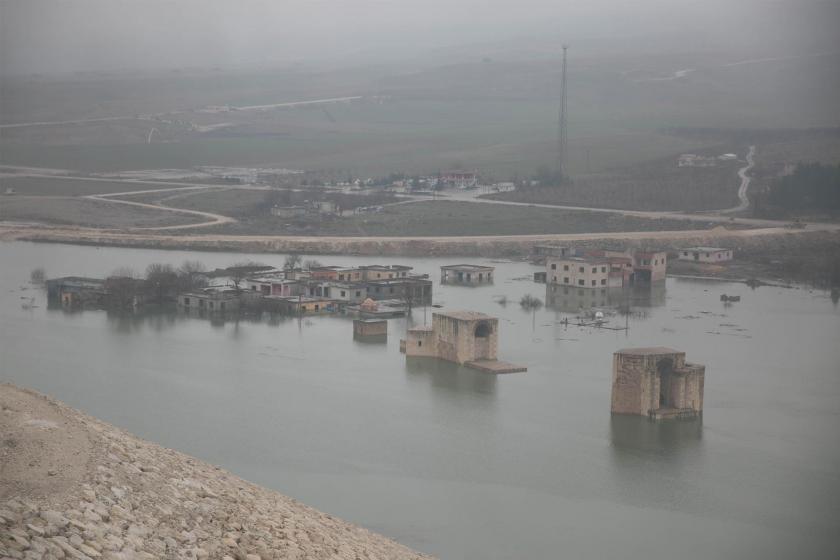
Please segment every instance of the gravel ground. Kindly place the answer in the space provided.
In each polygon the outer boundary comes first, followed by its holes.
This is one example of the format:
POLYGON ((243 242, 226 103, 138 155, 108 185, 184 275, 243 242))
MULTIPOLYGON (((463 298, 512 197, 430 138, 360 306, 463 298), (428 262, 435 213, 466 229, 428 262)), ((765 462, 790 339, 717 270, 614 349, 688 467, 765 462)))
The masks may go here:
POLYGON ((416 559, 427 558, 390 540, 303 505, 290 498, 245 481, 221 469, 138 438, 37 393, 2 384, 0 392, 0 558, 51 560, 65 558, 81 560, 180 559, 264 560, 269 559, 416 559))

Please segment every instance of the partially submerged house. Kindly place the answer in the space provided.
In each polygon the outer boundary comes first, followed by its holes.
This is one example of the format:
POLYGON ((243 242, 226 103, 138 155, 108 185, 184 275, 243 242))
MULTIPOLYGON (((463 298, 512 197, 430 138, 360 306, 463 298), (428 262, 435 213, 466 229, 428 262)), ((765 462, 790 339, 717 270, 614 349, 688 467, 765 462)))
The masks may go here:
POLYGON ((685 353, 662 347, 622 349, 614 353, 612 381, 611 410, 612 414, 629 414, 646 416, 655 419, 695 417, 702 414, 705 376, 705 365, 686 363, 685 353))
POLYGON ((566 246, 546 244, 532 246, 531 261, 537 264, 544 264, 547 257, 564 257, 575 256, 575 252, 570 246, 566 246))
POLYGON ((365 341, 378 341, 382 342, 387 341, 388 320, 382 319, 367 319, 362 318, 353 320, 353 329, 354 339, 365 341))
POLYGON ((367 285, 363 283, 357 283, 337 281, 329 281, 314 285, 310 285, 309 295, 330 298, 342 303, 362 303, 367 297, 367 285))
POLYGON ((177 304, 179 309, 186 312, 192 312, 217 314, 230 313, 238 311, 240 306, 240 298, 237 290, 221 289, 207 289, 203 290, 179 294, 177 298, 177 304))
POLYGON ((495 267, 470 264, 441 265, 441 284, 469 285, 492 284, 495 267))
POLYGON ((358 304, 349 304, 344 307, 344 312, 349 315, 354 315, 362 318, 373 319, 381 319, 405 316, 408 307, 405 301, 393 299, 383 300, 375 300, 368 298, 358 304))
POLYGON ((368 281, 386 279, 407 278, 414 267, 402 265, 369 265, 358 267, 362 274, 362 280, 368 281))
POLYGON ((369 298, 376 300, 382 300, 397 299, 409 302, 413 305, 429 305, 432 301, 432 288, 433 282, 428 278, 416 276, 368 281, 364 283, 369 298))
POLYGON ((49 306, 60 306, 66 308, 72 308, 90 305, 101 305, 106 297, 105 280, 101 279, 73 276, 49 279, 45 281, 49 306))
POLYGON ((498 336, 498 319, 479 312, 468 311, 433 312, 432 326, 422 326, 409 329, 405 340, 401 341, 401 350, 409 357, 428 357, 442 359, 479 370, 496 373, 506 373, 526 370, 526 368, 502 362, 497 359, 498 336))
POLYGON ((311 297, 300 296, 294 297, 279 298, 286 313, 292 315, 315 314, 326 314, 338 312, 339 308, 338 303, 332 299, 320 297, 311 297))
POLYGON ((678 260, 707 263, 717 263, 731 261, 733 258, 733 249, 714 247, 691 247, 678 250, 678 260))
POLYGON ((646 285, 664 281, 666 277, 667 265, 667 253, 663 251, 627 251, 589 250, 574 256, 546 257, 546 283, 586 289, 624 288, 636 285, 646 285))

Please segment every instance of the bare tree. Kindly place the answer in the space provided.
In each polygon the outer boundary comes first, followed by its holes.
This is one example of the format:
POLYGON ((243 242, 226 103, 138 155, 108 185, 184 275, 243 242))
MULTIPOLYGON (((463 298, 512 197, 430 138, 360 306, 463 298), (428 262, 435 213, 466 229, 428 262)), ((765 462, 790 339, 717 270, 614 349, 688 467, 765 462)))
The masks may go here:
POLYGON ((285 259, 283 266, 284 270, 293 270, 301 265, 302 259, 301 255, 294 253, 290 253, 285 259))
POLYGON ((190 291, 205 287, 207 283, 207 279, 204 275, 206 268, 204 264, 199 261, 194 261, 186 260, 181 266, 178 271, 178 282, 180 291, 190 291))
POLYGON ((236 291, 241 291, 241 283, 247 277, 265 266, 264 264, 252 261, 235 263, 233 266, 227 268, 226 270, 236 291))
POLYGON ((46 275, 45 271, 43 267, 39 267, 32 270, 30 274, 30 282, 34 284, 40 284, 44 283, 46 275))
POLYGON ((105 289, 108 297, 109 307, 117 309, 127 309, 132 307, 139 288, 140 282, 135 271, 128 267, 121 267, 114 270, 105 280, 105 289))
POLYGON ((145 284, 147 288, 157 302, 160 303, 176 294, 179 282, 178 275, 172 265, 157 263, 152 263, 147 267, 145 284))
POLYGON ((109 278, 126 278, 135 279, 139 277, 136 271, 130 267, 124 266, 126 267, 120 267, 114 270, 109 276, 109 278))

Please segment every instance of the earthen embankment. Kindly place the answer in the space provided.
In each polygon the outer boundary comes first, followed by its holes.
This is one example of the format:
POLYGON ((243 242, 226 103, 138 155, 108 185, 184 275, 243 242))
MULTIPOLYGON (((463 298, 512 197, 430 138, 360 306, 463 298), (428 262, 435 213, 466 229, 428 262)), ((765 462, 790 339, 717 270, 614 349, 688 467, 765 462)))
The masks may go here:
POLYGON ((535 244, 552 243, 582 246, 594 245, 639 246, 666 249, 697 245, 722 245, 739 248, 776 243, 783 239, 785 243, 797 243, 824 236, 837 236, 837 229, 808 231, 794 230, 780 227, 731 230, 721 227, 705 230, 564 234, 427 237, 327 237, 205 234, 197 235, 178 235, 77 228, 0 226, 0 240, 17 240, 179 250, 321 254, 325 255, 340 254, 423 257, 450 256, 510 257, 528 255, 535 244))
POLYGON ((426 557, 384 537, 311 508, 278 493, 243 480, 222 469, 140 439, 42 395, 0 383, 0 558, 30 559, 123 560, 134 559, 151 560, 161 558, 243 560, 290 559, 420 559, 426 557))

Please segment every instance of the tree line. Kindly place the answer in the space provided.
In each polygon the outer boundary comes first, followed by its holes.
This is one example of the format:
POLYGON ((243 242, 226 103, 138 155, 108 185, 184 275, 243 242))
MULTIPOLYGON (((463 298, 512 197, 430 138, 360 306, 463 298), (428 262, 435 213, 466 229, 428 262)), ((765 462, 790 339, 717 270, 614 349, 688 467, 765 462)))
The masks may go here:
POLYGON ((766 191, 756 195, 753 202, 757 215, 769 217, 791 216, 809 214, 829 215, 833 217, 840 217, 840 165, 829 165, 818 163, 798 163, 791 174, 780 177, 774 180, 766 191))

